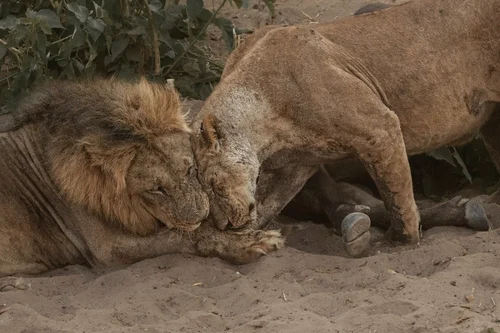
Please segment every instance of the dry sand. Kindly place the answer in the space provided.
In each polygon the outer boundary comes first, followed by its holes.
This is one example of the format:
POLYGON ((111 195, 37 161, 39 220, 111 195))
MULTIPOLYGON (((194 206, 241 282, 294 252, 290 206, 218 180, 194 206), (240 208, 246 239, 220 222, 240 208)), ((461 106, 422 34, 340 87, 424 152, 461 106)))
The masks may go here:
MULTIPOLYGON (((456 332, 487 333, 500 332, 500 234, 496 231, 478 233, 458 228, 435 228, 426 232, 419 247, 394 247, 386 242, 379 231, 373 229, 370 256, 358 259, 348 258, 338 238, 322 225, 312 225, 291 237, 286 248, 269 255, 256 263, 243 266, 234 266, 216 258, 209 259, 183 255, 167 255, 110 271, 93 271, 83 266, 73 266, 36 277, 13 277, 0 279, 0 332, 12 333, 23 332, 230 332, 236 333, 263 332, 291 333, 328 332, 456 332)), ((353 13, 356 9, 370 1, 347 0, 287 1, 278 1, 276 24, 306 24, 312 19, 323 22, 353 13)), ((259 26, 268 18, 266 13, 251 9, 244 11, 229 8, 224 14, 234 20, 239 27, 259 26)))
POLYGON ((457 228, 435 228, 424 234, 424 240, 419 247, 393 247, 387 244, 376 230, 372 231, 373 248, 369 257, 351 260, 342 249, 339 239, 322 226, 312 225, 291 238, 288 247, 251 265, 234 266, 215 258, 208 259, 184 255, 167 255, 108 272, 93 272, 86 267, 74 266, 37 277, 0 279, 2 286, 9 282, 29 289, 13 289, 0 293, 0 332, 242 332, 278 332, 282 333, 335 332, 500 332, 500 235, 497 231, 479 233, 457 228))

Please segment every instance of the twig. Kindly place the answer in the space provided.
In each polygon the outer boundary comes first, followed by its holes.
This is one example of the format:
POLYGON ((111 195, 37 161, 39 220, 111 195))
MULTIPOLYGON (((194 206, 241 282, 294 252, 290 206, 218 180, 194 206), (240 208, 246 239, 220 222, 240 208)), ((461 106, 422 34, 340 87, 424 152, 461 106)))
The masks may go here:
POLYGON ((55 41, 49 44, 49 46, 51 46, 70 39, 74 36, 74 34, 70 34, 72 35, 69 35, 65 37, 55 41))
POLYGON ((20 51, 16 48, 8 46, 8 44, 2 39, 0 39, 0 45, 4 46, 5 48, 13 54, 14 54, 19 64, 20 63, 22 62, 19 56, 21 53, 22 55, 21 51, 20 51))
POLYGON ((128 0, 120 0, 120 4, 122 9, 122 14, 124 18, 128 18, 130 14, 129 11, 129 7, 128 0))
POLYGON ((11 74, 7 76, 2 78, 1 80, 0 78, 0 85, 1 85, 6 81, 8 82, 9 79, 15 76, 19 73, 19 70, 12 72, 11 74))
POLYGON ((463 318, 462 318, 455 322, 457 323, 454 324, 459 324, 471 318, 469 317, 465 317, 463 318))
POLYGON ((204 59, 209 63, 216 67, 220 70, 223 70, 224 66, 221 64, 215 61, 210 59, 206 56, 202 54, 199 54, 193 51, 189 51, 189 54, 195 57, 203 58, 204 59))
POLYGON ((301 9, 302 14, 307 17, 310 21, 316 22, 312 17, 303 11, 301 9))
POLYGON ((160 74, 161 68, 160 59, 160 55, 158 39, 158 31, 153 18, 151 10, 149 6, 148 0, 142 0, 149 22, 149 27, 151 31, 152 46, 153 48, 155 63, 155 68, 154 73, 156 76, 160 74))
POLYGON ((10 287, 14 289, 16 289, 15 285, 13 284, 7 284, 5 285, 0 288, 0 292, 3 292, 6 288, 10 287))
POLYGON ((164 75, 167 76, 179 63, 182 58, 187 54, 190 49, 198 40, 207 29, 210 24, 216 16, 218 13, 223 7, 226 4, 227 0, 224 0, 221 4, 217 9, 218 10, 214 11, 212 15, 203 28, 198 34, 188 45, 181 54, 174 62, 169 68, 164 75))

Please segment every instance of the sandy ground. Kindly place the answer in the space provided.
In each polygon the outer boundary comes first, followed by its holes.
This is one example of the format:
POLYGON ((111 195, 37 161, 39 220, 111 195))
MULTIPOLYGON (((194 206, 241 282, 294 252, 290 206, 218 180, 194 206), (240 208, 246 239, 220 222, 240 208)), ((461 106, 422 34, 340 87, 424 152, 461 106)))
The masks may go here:
MULTIPOLYGON (((380 231, 372 230, 372 246, 369 257, 356 259, 348 258, 338 238, 323 226, 311 224, 308 228, 292 236, 286 248, 269 255, 256 263, 243 266, 234 266, 216 258, 209 259, 183 255, 167 255, 110 271, 93 271, 83 266, 73 266, 36 277, 13 277, 0 279, 0 332, 12 333, 23 332, 226 332, 242 333, 257 332, 297 333, 348 332, 456 332, 487 333, 500 332, 500 234, 496 231, 478 233, 458 228, 435 228, 426 232, 419 247, 394 247, 385 241, 380 231)), ((324 22, 349 14, 370 1, 346 0, 278 1, 276 24, 305 24, 314 20, 324 22)), ((269 17, 265 11, 228 9, 224 13, 242 27, 255 27, 264 24, 269 17)))

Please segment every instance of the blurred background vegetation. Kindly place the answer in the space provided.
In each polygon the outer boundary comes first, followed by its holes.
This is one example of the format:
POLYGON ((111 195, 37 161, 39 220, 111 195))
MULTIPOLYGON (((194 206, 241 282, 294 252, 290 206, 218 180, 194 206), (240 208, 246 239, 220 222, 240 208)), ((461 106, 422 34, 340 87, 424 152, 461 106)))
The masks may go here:
MULTIPOLYGON (((0 8, 0 114, 7 111, 11 103, 28 93, 35 84, 55 78, 71 79, 96 75, 116 75, 130 80, 142 74, 153 80, 164 81, 169 78, 175 78, 176 87, 184 97, 205 100, 219 80, 224 64, 198 43, 206 37, 207 28, 212 27, 219 29, 228 49, 233 50, 238 35, 250 31, 236 28, 230 20, 219 15, 219 11, 225 6, 249 7, 249 0, 220 0, 214 8, 206 9, 203 0, 189 0, 181 2, 177 0, 1 0, 0 8)), ((437 200, 472 184, 482 191, 491 192, 497 188, 498 174, 486 151, 481 139, 477 138, 471 143, 461 148, 445 147, 430 153, 409 158, 416 191, 437 200)), ((274 14, 274 0, 263 0, 270 14, 274 14)))
MULTIPOLYGON (((234 28, 231 21, 218 15, 223 6, 230 5, 239 7, 248 6, 248 0, 224 0, 211 10, 205 8, 203 0, 187 0, 181 4, 176 0, 2 0, 0 6, 0 106, 5 113, 8 104, 30 90, 33 85, 42 81, 55 78, 70 79, 92 75, 105 75, 114 74, 123 78, 132 78, 138 75, 144 75, 156 81, 175 77, 177 86, 184 96, 201 99, 205 99, 218 81, 224 65, 212 59, 210 55, 196 45, 197 41, 204 38, 207 28, 212 25, 219 28, 228 48, 234 48, 234 37, 242 31, 234 28)), ((274 10, 273 0, 264 1, 270 10, 274 10)))

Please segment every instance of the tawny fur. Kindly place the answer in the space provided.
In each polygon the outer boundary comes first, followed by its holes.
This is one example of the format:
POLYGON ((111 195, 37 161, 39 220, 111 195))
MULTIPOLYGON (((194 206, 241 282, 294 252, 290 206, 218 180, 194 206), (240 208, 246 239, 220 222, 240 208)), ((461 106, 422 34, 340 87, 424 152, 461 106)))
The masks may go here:
POLYGON ((249 232, 244 234, 219 232, 208 224, 199 226, 208 214, 208 199, 197 180, 189 132, 181 110, 177 93, 171 86, 148 83, 145 79, 137 83, 101 79, 81 82, 53 82, 39 89, 19 106, 0 126, 0 212, 0 276, 18 273, 37 273, 71 264, 87 264, 93 266, 109 266, 129 263, 167 253, 183 252, 209 256, 218 256, 239 263, 250 262, 282 245, 284 237, 278 232, 249 232))
POLYGON ((251 35, 229 58, 221 81, 207 101, 194 122, 194 131, 210 134, 210 128, 204 128, 203 118, 210 115, 219 119, 218 134, 221 152, 215 157, 209 146, 203 145, 210 137, 200 140, 195 148, 202 183, 216 185, 218 190, 211 193, 211 211, 220 227, 256 222, 249 214, 249 206, 257 199, 260 222, 271 219, 291 200, 321 163, 332 163, 348 158, 357 158, 362 161, 376 182, 391 217, 391 234, 395 240, 418 242, 419 215, 413 196, 407 155, 425 152, 442 146, 465 143, 480 132, 499 167, 499 118, 493 111, 494 104, 500 101, 498 87, 500 83, 500 0, 457 1, 447 0, 413 0, 406 4, 369 14, 341 19, 333 23, 300 27, 266 27, 251 35), (274 193, 259 188, 262 183, 274 193))
POLYGON ((146 234, 155 230, 157 225, 155 221, 141 216, 142 210, 136 208, 126 188, 126 177, 129 167, 140 149, 155 147, 155 139, 176 132, 190 132, 181 112, 179 97, 176 91, 166 85, 153 84, 144 79, 135 84, 113 79, 100 79, 90 83, 69 83, 57 82, 39 90, 19 108, 18 113, 24 116, 25 123, 42 119, 49 124, 50 140, 49 163, 54 180, 71 203, 84 206, 110 221, 118 224, 135 233, 146 234), (65 128, 65 124, 76 119, 76 125, 65 128), (101 131, 104 126, 109 129, 109 133, 101 131))

